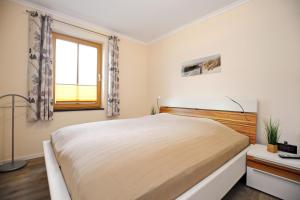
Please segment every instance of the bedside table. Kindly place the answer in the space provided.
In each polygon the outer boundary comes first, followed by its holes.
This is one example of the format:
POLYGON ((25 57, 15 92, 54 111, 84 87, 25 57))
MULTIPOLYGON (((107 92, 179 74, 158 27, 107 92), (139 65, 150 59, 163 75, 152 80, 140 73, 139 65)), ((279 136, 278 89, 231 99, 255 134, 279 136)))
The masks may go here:
POLYGON ((279 157, 277 153, 273 153, 267 152, 267 148, 266 145, 257 144, 251 145, 247 154, 247 185, 251 187, 264 192, 283 199, 300 200, 300 160, 292 159, 284 159, 279 157))

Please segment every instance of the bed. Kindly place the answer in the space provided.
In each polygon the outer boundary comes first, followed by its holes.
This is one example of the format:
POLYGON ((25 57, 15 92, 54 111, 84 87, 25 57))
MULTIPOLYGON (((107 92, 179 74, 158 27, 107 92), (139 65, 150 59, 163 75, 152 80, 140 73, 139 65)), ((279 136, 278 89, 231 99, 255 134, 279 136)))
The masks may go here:
POLYGON ((246 154, 248 143, 255 143, 256 121, 256 113, 246 113, 195 109, 166 107, 161 107, 160 112, 161 114, 132 119, 97 122, 71 126, 60 129, 51 135, 51 141, 44 141, 44 149, 51 199, 58 199, 89 200, 98 199, 209 199, 221 199, 226 193, 246 171, 246 154))

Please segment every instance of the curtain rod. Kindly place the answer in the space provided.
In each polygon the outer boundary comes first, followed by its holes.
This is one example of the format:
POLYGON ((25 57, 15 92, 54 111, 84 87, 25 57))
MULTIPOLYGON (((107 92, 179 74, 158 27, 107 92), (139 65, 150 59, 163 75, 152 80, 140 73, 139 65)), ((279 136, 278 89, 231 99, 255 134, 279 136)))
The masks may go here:
MULTIPOLYGON (((81 29, 85 31, 91 32, 96 34, 104 36, 104 37, 108 37, 110 39, 112 36, 98 32, 88 29, 82 27, 66 22, 56 19, 53 18, 54 21, 68 25, 76 28, 81 29)), ((37 15, 37 12, 35 11, 26 10, 27 13, 33 15, 33 16, 37 15)))

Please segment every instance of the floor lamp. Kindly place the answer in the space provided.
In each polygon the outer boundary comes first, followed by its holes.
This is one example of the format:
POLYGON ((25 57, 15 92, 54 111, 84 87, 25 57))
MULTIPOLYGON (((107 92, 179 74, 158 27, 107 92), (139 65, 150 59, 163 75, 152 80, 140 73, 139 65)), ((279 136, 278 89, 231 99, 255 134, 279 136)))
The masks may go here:
POLYGON ((15 103, 15 97, 19 97, 25 100, 30 103, 29 99, 21 95, 15 94, 9 94, 1 96, 0 95, 0 99, 7 97, 11 97, 12 101, 11 107, 12 109, 12 126, 11 124, 12 128, 12 154, 11 161, 7 163, 0 165, 0 172, 8 172, 13 171, 19 169, 23 167, 27 164, 27 161, 23 160, 15 160, 14 157, 14 125, 15 103))

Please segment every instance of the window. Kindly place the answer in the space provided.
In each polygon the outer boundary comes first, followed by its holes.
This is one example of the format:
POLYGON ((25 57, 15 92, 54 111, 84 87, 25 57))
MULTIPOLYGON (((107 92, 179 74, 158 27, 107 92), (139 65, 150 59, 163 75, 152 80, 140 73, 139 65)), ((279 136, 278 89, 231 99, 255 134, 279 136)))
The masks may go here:
POLYGON ((70 110, 93 109, 100 109, 101 89, 101 81, 102 49, 102 45, 92 42, 57 33, 53 33, 53 56, 55 77, 54 90, 54 110, 70 110))

